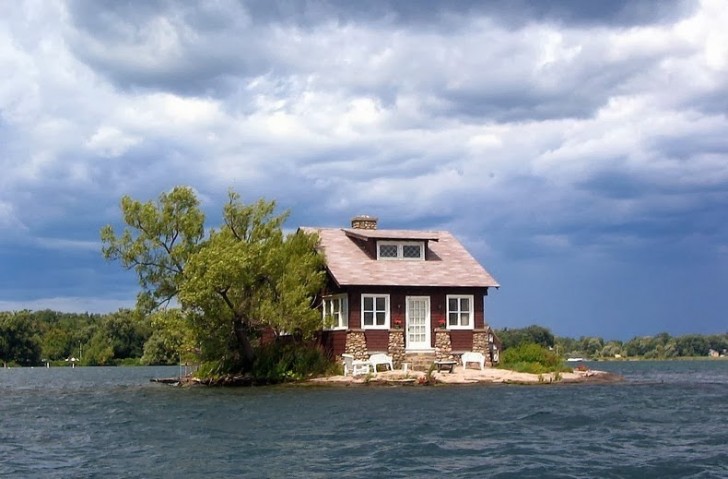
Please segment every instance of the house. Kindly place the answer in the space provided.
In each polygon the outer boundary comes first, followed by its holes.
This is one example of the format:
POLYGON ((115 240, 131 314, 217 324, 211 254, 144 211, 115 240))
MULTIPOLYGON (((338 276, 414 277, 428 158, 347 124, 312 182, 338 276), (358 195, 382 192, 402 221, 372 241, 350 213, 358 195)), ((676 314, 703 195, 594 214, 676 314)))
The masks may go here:
POLYGON ((306 232, 317 233, 320 239, 319 247, 325 256, 329 284, 322 293, 321 307, 326 326, 320 336, 321 343, 337 359, 344 353, 353 354, 356 359, 365 359, 373 353, 382 352, 392 356, 396 366, 406 362, 428 364, 434 359, 456 359, 459 354, 469 351, 483 352, 491 363, 496 358, 501 345, 488 325, 485 315, 485 299, 490 288, 499 287, 498 283, 468 252, 453 235, 444 231, 422 231, 377 229, 377 217, 358 216, 352 219, 350 228, 301 228, 306 232))

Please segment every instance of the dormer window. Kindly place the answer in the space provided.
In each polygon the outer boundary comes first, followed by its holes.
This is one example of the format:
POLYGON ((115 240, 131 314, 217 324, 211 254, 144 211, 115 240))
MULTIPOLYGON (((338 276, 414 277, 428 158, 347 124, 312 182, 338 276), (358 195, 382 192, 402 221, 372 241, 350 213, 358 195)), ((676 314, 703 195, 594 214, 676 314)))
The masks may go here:
POLYGON ((384 260, 425 260, 425 243, 418 241, 414 242, 394 241, 377 241, 377 259, 384 260))

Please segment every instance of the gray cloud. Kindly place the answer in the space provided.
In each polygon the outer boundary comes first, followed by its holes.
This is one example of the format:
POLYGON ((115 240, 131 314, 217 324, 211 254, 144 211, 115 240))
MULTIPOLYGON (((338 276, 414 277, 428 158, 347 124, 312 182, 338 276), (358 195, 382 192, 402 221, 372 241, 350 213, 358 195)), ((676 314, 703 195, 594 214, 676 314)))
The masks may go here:
POLYGON ((96 284, 107 286, 92 293, 101 304, 116 300, 133 286, 133 278, 111 270, 90 249, 103 223, 119 224, 118 200, 125 193, 146 201, 177 184, 190 184, 198 190, 213 225, 230 186, 250 201, 263 195, 294 211, 289 225, 345 225, 352 214, 377 214, 385 226, 451 230, 462 237, 478 258, 496 267, 513 284, 538 280, 551 289, 547 272, 563 267, 578 275, 579 265, 597 272, 614 261, 648 269, 658 263, 688 268, 675 258, 693 257, 691 272, 728 259, 728 235, 723 217, 728 205, 728 166, 725 136, 728 60, 725 11, 720 2, 697 2, 412 2, 376 1, 359 4, 345 1, 180 3, 68 2, 0 7, 0 68, 14 73, 0 86, 0 252, 6 270, 0 302, 16 298, 79 298, 96 284), (35 291, 27 263, 52 268, 35 291), (76 277, 66 288, 50 291, 62 277, 76 277))

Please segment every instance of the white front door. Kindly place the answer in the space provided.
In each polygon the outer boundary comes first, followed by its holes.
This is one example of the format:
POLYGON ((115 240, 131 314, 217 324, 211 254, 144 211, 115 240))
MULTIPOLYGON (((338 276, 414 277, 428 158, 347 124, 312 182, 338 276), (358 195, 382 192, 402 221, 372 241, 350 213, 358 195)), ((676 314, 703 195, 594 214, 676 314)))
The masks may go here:
POLYGON ((408 296, 406 299, 406 322, 407 338, 406 349, 411 350, 427 350, 431 349, 430 316, 430 298, 426 296, 408 296))

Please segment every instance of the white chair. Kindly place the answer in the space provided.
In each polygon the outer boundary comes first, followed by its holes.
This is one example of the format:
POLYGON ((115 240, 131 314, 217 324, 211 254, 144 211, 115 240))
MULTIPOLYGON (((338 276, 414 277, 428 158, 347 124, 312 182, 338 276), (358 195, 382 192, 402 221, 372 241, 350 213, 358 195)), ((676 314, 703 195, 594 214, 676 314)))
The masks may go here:
POLYGON ((477 352, 467 352, 462 354, 461 359, 462 364, 465 369, 468 363, 478 363, 480 367, 480 371, 484 369, 485 360, 485 356, 481 353, 477 352))
POLYGON ((350 375, 355 376, 362 374, 368 374, 370 369, 370 364, 368 361, 360 360, 355 360, 353 355, 349 354, 341 354, 344 362, 344 376, 350 375))
POLYGON ((387 355, 383 353, 375 353, 370 356, 369 361, 375 373, 377 372, 377 365, 387 365, 390 370, 394 370, 393 366, 392 357, 387 355))

